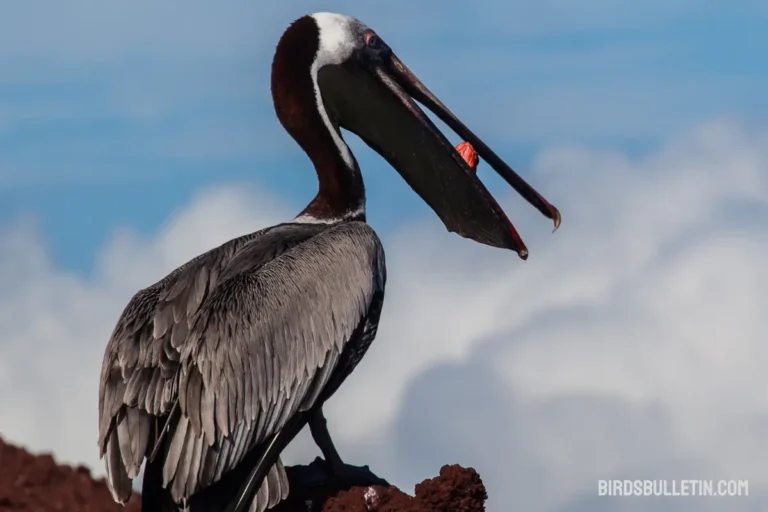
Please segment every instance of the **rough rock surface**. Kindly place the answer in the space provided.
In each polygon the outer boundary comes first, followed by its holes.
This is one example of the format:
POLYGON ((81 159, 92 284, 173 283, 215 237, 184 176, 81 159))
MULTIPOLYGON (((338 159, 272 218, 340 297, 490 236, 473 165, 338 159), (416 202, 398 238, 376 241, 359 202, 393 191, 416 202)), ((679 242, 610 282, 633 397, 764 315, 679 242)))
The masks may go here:
POLYGON ((442 468, 438 477, 426 480, 416 486, 414 498, 393 487, 383 487, 377 486, 365 488, 359 487, 340 492, 325 502, 322 512, 477 512, 485 511, 486 490, 479 476, 474 469, 469 469, 456 465, 447 465, 442 468))
MULTIPOLYGON (((46 512, 51 511, 74 512, 140 512, 140 496, 135 493, 124 509, 114 503, 103 479, 94 479, 87 468, 56 464, 52 456, 47 454, 35 456, 23 449, 4 442, 0 438, 0 512, 46 512)), ((293 487, 289 499, 274 509, 275 512, 480 512, 485 510, 486 491, 479 476, 474 470, 455 465, 442 467, 439 476, 416 485, 415 496, 409 496, 395 487, 380 486, 360 487, 345 490, 329 485, 314 486, 310 489, 298 485, 293 487)), ((317 462, 288 469, 290 480, 301 472, 312 471, 317 462)))
POLYGON ((23 449, 6 443, 0 438, 0 512, 22 511, 37 512, 59 511, 66 512, 117 512, 123 510, 127 512, 140 512, 139 495, 133 496, 125 508, 114 503, 104 480, 92 478, 89 470, 84 467, 73 467, 57 464, 49 453, 35 456, 23 449))

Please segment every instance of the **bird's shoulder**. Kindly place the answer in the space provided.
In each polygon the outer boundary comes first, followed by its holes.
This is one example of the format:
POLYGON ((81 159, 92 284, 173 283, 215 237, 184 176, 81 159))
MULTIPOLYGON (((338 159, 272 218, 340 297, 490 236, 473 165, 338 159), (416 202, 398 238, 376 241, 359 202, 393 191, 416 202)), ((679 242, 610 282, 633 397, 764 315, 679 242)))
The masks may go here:
POLYGON ((183 318, 190 317, 219 283, 234 274, 248 270, 253 271, 290 248, 322 231, 325 226, 302 225, 291 223, 283 223, 232 239, 191 259, 156 282, 136 292, 126 305, 117 322, 111 338, 118 339, 129 337, 148 327, 152 329, 152 338, 159 339, 169 332, 183 318))
MULTIPOLYGON (((312 236, 298 236, 300 243, 292 243, 294 234, 308 233, 307 224, 294 224, 286 227, 286 232, 276 237, 263 236, 244 245, 222 270, 221 284, 211 295, 206 304, 207 311, 222 310, 236 319, 245 320, 237 314, 240 309, 256 307, 253 301, 268 302, 275 296, 292 297, 290 304, 297 305, 311 299, 317 300, 313 293, 321 293, 330 287, 337 288, 342 282, 350 286, 358 285, 371 291, 383 289, 386 276, 383 245, 374 230, 365 222, 354 221, 322 226, 311 225, 315 231, 312 236)), ((332 298, 341 305, 346 295, 339 293, 332 298)))

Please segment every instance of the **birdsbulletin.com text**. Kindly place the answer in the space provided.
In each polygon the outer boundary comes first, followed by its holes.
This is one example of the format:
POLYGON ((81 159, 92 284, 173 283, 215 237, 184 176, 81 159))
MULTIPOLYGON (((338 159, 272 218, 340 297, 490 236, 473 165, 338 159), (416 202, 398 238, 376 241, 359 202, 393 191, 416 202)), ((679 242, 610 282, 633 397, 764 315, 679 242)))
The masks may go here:
POLYGON ((647 480, 598 480, 598 496, 726 496, 731 497, 748 496, 748 480, 647 480))

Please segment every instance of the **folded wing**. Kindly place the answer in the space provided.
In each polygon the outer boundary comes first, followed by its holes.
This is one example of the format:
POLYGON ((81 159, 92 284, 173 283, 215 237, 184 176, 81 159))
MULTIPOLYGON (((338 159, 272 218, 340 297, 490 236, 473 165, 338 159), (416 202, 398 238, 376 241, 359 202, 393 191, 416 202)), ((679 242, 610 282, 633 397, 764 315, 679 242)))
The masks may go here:
MULTIPOLYGON (((385 279, 383 250, 376 234, 365 223, 347 223, 331 227, 288 224, 220 249, 217 257, 203 255, 160 286, 139 292, 125 312, 108 346, 102 377, 100 445, 107 458, 108 478, 118 500, 130 496, 130 484, 157 435, 157 419, 168 415, 177 401, 180 412, 158 456, 163 458, 163 482, 177 503, 220 479, 250 452, 264 450, 266 444, 296 412, 312 409, 330 381, 349 372, 359 359, 351 353, 350 337, 365 321, 374 298, 383 293, 385 279), (148 311, 154 311, 151 322, 132 321, 133 317, 146 319, 148 311)), ((263 462, 268 467, 280 463, 277 459, 263 462)))

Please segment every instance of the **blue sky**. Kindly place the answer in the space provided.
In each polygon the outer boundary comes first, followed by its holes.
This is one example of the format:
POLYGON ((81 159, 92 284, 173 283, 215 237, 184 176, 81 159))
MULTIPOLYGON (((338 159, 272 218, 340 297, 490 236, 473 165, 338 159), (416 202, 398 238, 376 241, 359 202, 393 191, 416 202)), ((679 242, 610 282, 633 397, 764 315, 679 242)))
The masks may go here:
MULTIPOLYGON (((270 105, 268 71, 274 44, 282 28, 299 13, 319 8, 310 1, 265 13, 250 2, 225 2, 215 9, 201 2, 153 7, 147 2, 107 7, 81 0, 72 9, 31 2, 9 6, 0 25, 0 220, 33 214, 39 221, 59 262, 85 272, 115 224, 129 224, 145 232, 153 232, 173 210, 207 184, 243 180, 260 184, 289 200, 297 211, 310 196, 315 182, 305 159, 278 126, 270 105)), ((325 8, 354 13, 381 32, 412 68, 468 123, 492 142, 512 165, 525 173, 537 151, 554 143, 617 148, 632 154, 644 154, 659 146, 666 138, 706 119, 731 114, 762 121, 768 114, 768 67, 760 65, 768 49, 768 35, 761 29, 768 16, 759 3, 733 5, 695 2, 654 2, 632 6, 597 1, 574 7, 565 2, 545 2, 534 8, 521 3, 487 2, 441 9, 428 1, 413 15, 405 3, 393 2, 386 7, 362 7, 350 2, 331 2, 325 8)), ((427 213, 376 155, 358 144, 355 148, 367 175, 372 219, 383 230, 407 216, 427 213), (393 209, 390 204, 394 197, 406 207, 393 209)))
MULTIPOLYGON (((268 69, 276 41, 289 22, 308 11, 331 10, 357 16, 381 34, 407 65, 462 119, 563 212, 563 227, 550 237, 551 224, 513 194, 481 164, 480 173, 517 226, 532 253, 528 261, 451 236, 386 163, 353 136, 346 136, 360 163, 368 189, 369 220, 384 239, 390 276, 382 325, 372 351, 329 405, 329 423, 344 456, 371 467, 405 488, 454 461, 477 467, 490 489, 489 511, 647 510, 643 500, 606 500, 593 495, 596 478, 750 478, 750 501, 664 500, 656 510, 765 510, 768 470, 753 455, 768 450, 765 386, 768 227, 768 4, 757 2, 559 0, 468 3, 304 1, 267 9, 253 1, 121 2, 3 2, 0 23, 0 389, 16 389, 0 395, 0 434, 37 450, 52 450, 59 459, 101 467, 95 449, 95 391, 104 345, 129 296, 193 256, 239 234, 290 218, 312 197, 316 184, 308 161, 277 124, 270 102, 268 69)), ((289 463, 314 457, 311 440, 303 435, 289 451, 289 463)))

